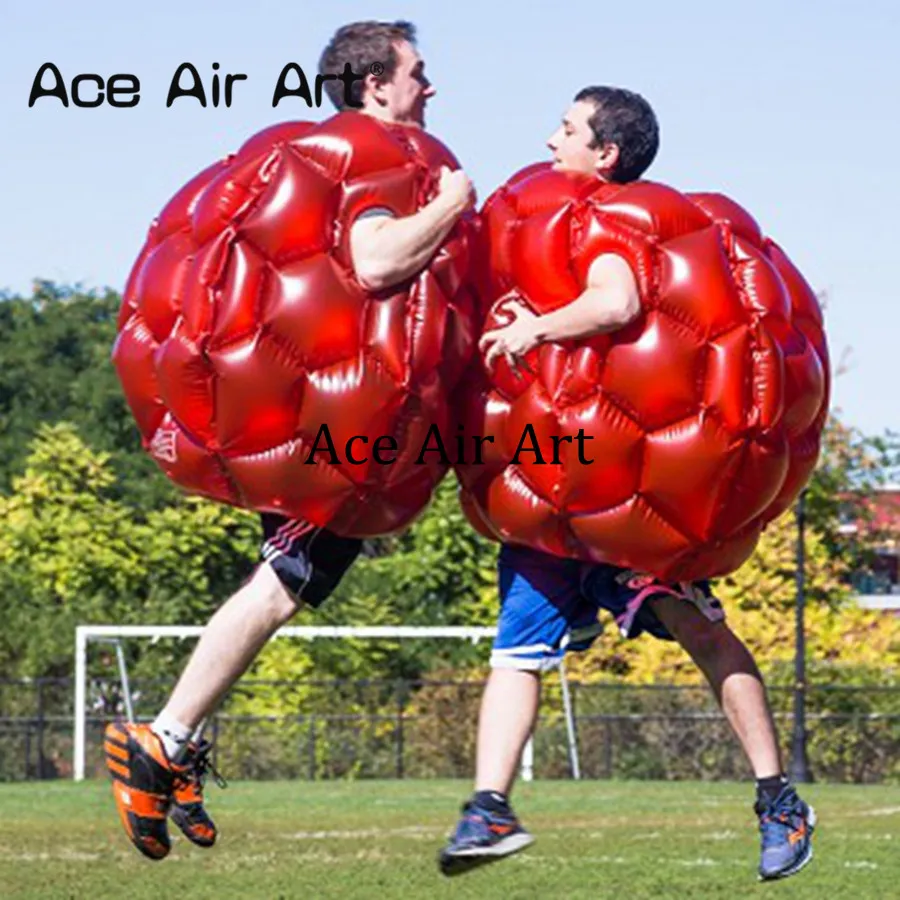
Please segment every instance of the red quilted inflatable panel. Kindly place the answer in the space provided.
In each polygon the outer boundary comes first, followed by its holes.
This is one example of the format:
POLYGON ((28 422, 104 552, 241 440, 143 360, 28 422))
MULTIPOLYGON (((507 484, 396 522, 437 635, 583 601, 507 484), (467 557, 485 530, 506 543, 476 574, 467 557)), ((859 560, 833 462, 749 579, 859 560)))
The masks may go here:
POLYGON ((147 449, 171 479, 189 491, 236 505, 300 517, 348 535, 371 536, 402 528, 423 509, 447 468, 434 453, 418 465, 413 450, 422 443, 431 423, 447 427, 449 393, 466 367, 473 345, 473 299, 466 289, 470 220, 458 222, 426 270, 413 280, 374 297, 359 285, 349 263, 349 224, 364 209, 383 206, 399 217, 414 213, 434 194, 441 165, 459 168, 448 148, 422 130, 384 125, 360 113, 347 112, 320 124, 286 123, 256 134, 237 154, 203 171, 172 198, 152 227, 126 286, 113 359, 147 449), (395 462, 379 465, 372 450, 383 435, 381 459, 395 462), (339 462, 326 451, 325 424, 339 462), (318 434, 320 451, 307 462, 318 434))
POLYGON ((657 183, 608 184, 537 165, 520 172, 488 200, 483 211, 480 280, 487 329, 504 322, 503 301, 518 295, 538 314, 564 306, 582 292, 589 266, 600 253, 615 252, 629 261, 641 291, 642 313, 634 323, 613 333, 576 342, 543 344, 528 355, 533 375, 515 376, 502 358, 489 376, 478 359, 458 395, 458 414, 465 422, 467 463, 458 466, 467 514, 483 534, 561 555, 638 568, 675 581, 722 575, 737 568, 753 551, 763 526, 790 506, 815 466, 829 398, 828 355, 817 297, 797 269, 744 209, 720 194, 683 194, 657 183), (482 443, 482 464, 473 464, 472 436, 494 436, 494 444, 482 443))

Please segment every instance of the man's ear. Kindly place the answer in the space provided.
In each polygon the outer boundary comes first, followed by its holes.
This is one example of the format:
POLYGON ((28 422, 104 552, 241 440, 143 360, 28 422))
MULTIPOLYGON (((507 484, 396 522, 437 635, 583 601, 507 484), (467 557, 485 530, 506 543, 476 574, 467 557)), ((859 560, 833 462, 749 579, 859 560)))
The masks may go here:
POLYGON ((374 101, 380 105, 385 105, 386 101, 384 94, 384 80, 369 72, 366 75, 363 82, 363 89, 361 95, 363 98, 367 96, 371 97, 374 101))
POLYGON ((610 176, 617 166, 620 156, 620 148, 616 143, 607 142, 600 148, 595 166, 597 170, 598 175, 605 180, 610 180, 610 176))

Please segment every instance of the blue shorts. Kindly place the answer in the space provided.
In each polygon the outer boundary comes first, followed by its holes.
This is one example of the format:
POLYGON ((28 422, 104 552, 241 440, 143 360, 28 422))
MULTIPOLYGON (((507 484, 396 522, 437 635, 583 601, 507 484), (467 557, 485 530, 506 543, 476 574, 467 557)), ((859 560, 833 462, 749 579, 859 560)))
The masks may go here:
POLYGON ((674 639, 645 601, 655 597, 674 596, 692 603, 711 621, 723 621, 724 611, 706 581, 666 584, 646 574, 609 565, 595 565, 558 557, 514 545, 503 545, 498 560, 499 589, 501 608, 491 659, 491 666, 543 671, 558 666, 566 652, 587 650, 604 628, 599 618, 602 609, 612 614, 623 637, 632 638, 646 632, 664 641, 674 639))

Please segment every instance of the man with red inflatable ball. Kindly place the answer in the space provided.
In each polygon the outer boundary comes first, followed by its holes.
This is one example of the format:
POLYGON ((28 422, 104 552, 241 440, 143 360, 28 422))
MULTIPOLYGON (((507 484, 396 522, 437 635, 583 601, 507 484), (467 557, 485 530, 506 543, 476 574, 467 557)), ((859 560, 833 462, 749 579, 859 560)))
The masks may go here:
MULTIPOLYGON (((147 857, 158 860, 168 855, 170 844, 166 821, 169 814, 190 840, 201 846, 210 846, 217 836, 214 824, 203 807, 202 777, 207 768, 208 743, 199 739, 203 723, 226 692, 246 670, 268 639, 304 605, 318 607, 333 591, 361 550, 361 539, 343 536, 321 525, 335 521, 322 512, 317 523, 277 514, 271 507, 289 507, 287 502, 252 503, 253 478, 240 483, 242 468, 255 468, 278 455, 274 453, 260 453, 258 447, 251 447, 242 454, 220 455, 202 471, 214 473, 199 486, 200 492, 226 499, 237 495, 250 507, 270 506, 270 512, 262 514, 264 537, 260 563, 250 578, 211 618, 164 709, 151 724, 110 725, 106 733, 104 746, 119 814, 130 841, 147 857), (222 484, 224 490, 238 483, 235 495, 215 493, 222 484), (214 475, 227 468, 229 480, 214 475)), ((325 199, 335 196, 335 189, 316 187, 324 183, 321 172, 340 171, 340 165, 362 166, 367 155, 394 160, 401 173, 364 187, 363 208, 352 221, 343 223, 342 233, 349 236, 349 263, 344 270, 355 279, 352 289, 357 293, 347 300, 348 279, 327 274, 331 291, 339 291, 338 325, 322 332, 322 344, 335 341, 334 335, 347 335, 349 368, 365 355, 353 342, 371 324, 361 318, 374 319, 372 326, 378 333, 370 344, 378 349, 381 332, 391 332, 390 338, 413 331, 404 324, 406 296, 396 285, 408 284, 441 253, 443 269, 448 269, 444 244, 457 222, 474 204, 472 185, 463 171, 444 167, 424 174, 421 162, 408 163, 406 155, 418 147, 416 133, 431 147, 440 144, 422 132, 426 103, 436 92, 424 74, 424 64, 416 49, 414 26, 406 22, 360 22, 338 29, 322 56, 319 70, 324 73, 341 72, 347 62, 355 73, 367 72, 365 79, 352 85, 362 109, 342 111, 345 87, 339 82, 326 82, 330 97, 339 110, 337 117, 318 126, 308 126, 315 137, 302 146, 302 174, 325 199), (381 184, 406 198, 415 195, 416 185, 410 178, 431 178, 430 201, 423 196, 409 203, 416 211, 404 216, 377 203, 381 184), (376 146, 352 144, 359 133, 376 146), (343 147, 351 146, 342 158, 333 147, 343 147), (356 311, 363 308, 377 311, 368 317, 356 311), (374 121, 384 124, 390 133, 370 125, 374 121)), ((150 325, 122 326, 120 346, 114 355, 129 400, 140 424, 150 420, 164 404, 154 392, 144 414, 140 412, 144 396, 154 390, 166 390, 165 369, 159 368, 146 377, 144 373, 166 353, 145 350, 138 338, 152 328, 155 314, 150 306, 143 319, 150 325)), ((267 163, 264 148, 263 163, 255 168, 251 178, 239 169, 243 156, 236 157, 237 175, 217 197, 238 197, 232 208, 248 209, 240 191, 251 182, 272 188, 270 159, 267 163)), ((195 458, 210 459, 228 442, 220 437, 205 448, 199 438, 192 443, 177 435, 180 456, 162 454, 167 465, 178 465, 190 449, 195 458)), ((246 323, 263 302, 275 303, 271 298, 257 302, 252 286, 214 321, 239 319, 246 323)), ((307 466, 279 479, 286 491, 297 490, 297 481, 330 478, 327 498, 335 496, 333 469, 307 466)), ((306 397, 319 385, 320 406, 312 412, 321 417, 332 410, 324 404, 334 399, 337 406, 344 402, 334 379, 320 378, 316 385, 311 382, 306 397)), ((268 229, 277 239, 299 233, 298 241, 310 243, 311 226, 299 222, 305 212, 301 209, 279 227, 268 229)), ((295 281, 282 280, 294 293, 283 292, 296 310, 306 297, 318 298, 319 306, 309 314, 322 320, 323 291, 314 286, 301 291, 295 281)), ((263 394, 273 379, 259 377, 233 406, 239 416, 263 394)), ((287 388, 279 416, 293 428, 298 416, 295 396, 287 388)), ((353 484, 341 487, 345 507, 355 515, 365 506, 353 484)), ((190 392, 172 378, 171 404, 190 402, 190 392)), ((275 364, 284 352, 285 341, 272 345, 259 366, 275 364)), ((142 429, 147 447, 158 446, 158 418, 142 429)), ((246 212, 232 232, 222 231, 227 223, 216 224, 224 236, 218 243, 223 247, 241 227, 251 229, 246 212)), ((152 299, 161 279, 147 276, 136 287, 152 299)), ((222 360, 230 346, 244 339, 249 326, 243 326, 223 341, 222 360)), ((296 454, 291 455, 291 431, 279 438, 285 448, 285 467, 296 463, 296 454)), ((327 209, 309 209, 308 219, 326 219, 321 233, 330 234, 327 209)), ((399 357, 397 378, 407 387, 410 380, 404 376, 402 360, 416 356, 408 347, 399 357)), ((195 235, 203 216, 204 199, 192 204, 195 235)), ((272 221, 284 206, 278 195, 263 216, 272 221)), ((170 419, 179 426, 200 414, 188 408, 183 414, 170 419)), ((196 315, 183 304, 185 329, 191 327, 191 316, 204 316, 202 303, 196 315)), ((183 469, 184 485, 192 488, 196 467, 183 469)), ((306 374, 290 370, 284 378, 288 388, 306 374)), ((173 353, 201 342, 175 339, 173 353)), ((233 280, 247 279, 247 266, 235 265, 233 280)), ((338 264, 329 260, 316 271, 337 271, 338 264)), ((322 498, 303 496, 296 502, 310 502, 313 510, 322 498)), ((234 442, 246 440, 245 429, 235 428, 234 442)), ((277 328, 275 309, 264 337, 277 328)), ((373 366, 383 373, 393 360, 373 366)), ((256 250, 252 248, 238 259, 248 260, 256 250)), ((425 503, 433 483, 424 483, 425 503)), ((368 407, 379 407, 380 401, 369 398, 368 407)), ((221 302, 218 295, 209 297, 209 303, 221 302)), ((307 353, 324 352, 322 347, 313 347, 307 353)), ((223 410, 219 409, 218 426, 222 427, 223 410)), ((301 353, 288 354, 289 364, 301 353)), ((429 357, 440 355, 425 347, 429 357)), ((203 288, 205 274, 196 279, 203 288)), ((186 296, 197 286, 191 281, 186 296)), ((279 321, 290 321, 291 315, 283 315, 279 321)), ((265 141, 264 132, 253 146, 265 141)), ((348 423, 348 427, 359 426, 358 420, 348 423)), ((293 177, 288 165, 286 178, 293 177)), ((174 341, 166 337, 168 349, 174 341)), ((295 156, 288 163, 297 166, 295 156)), ((302 124, 296 131, 306 133, 302 124)), ((238 382, 238 372, 230 384, 238 382)), ((269 273, 277 270, 271 263, 269 273)))
MULTIPOLYGON (((705 580, 666 582, 633 569, 566 558, 509 541, 510 530, 495 525, 494 536, 504 539, 498 562, 501 606, 489 677, 479 717, 475 789, 439 861, 443 874, 454 875, 521 850, 533 841, 512 810, 508 800, 522 751, 537 718, 541 673, 557 666, 566 651, 586 651, 603 627, 597 621, 601 609, 612 613, 624 637, 633 638, 646 631, 655 638, 678 641, 704 674, 745 752, 756 778, 756 809, 761 830, 760 878, 771 879, 794 874, 810 860, 814 814, 786 779, 762 677, 749 651, 724 621, 724 611, 705 580)), ((582 294, 541 316, 509 297, 506 326, 490 328, 479 341, 487 372, 507 379, 507 396, 518 393, 513 381, 535 375, 535 348, 548 342, 595 338, 624 328, 641 316, 641 290, 633 268, 622 254, 604 251, 588 265, 582 294)), ((559 129, 548 139, 555 172, 580 173, 614 185, 636 182, 650 165, 658 150, 658 122, 649 104, 634 92, 608 87, 588 87, 577 94, 559 129)), ((518 278, 537 277, 540 252, 522 252, 518 278)), ((555 223, 553 188, 544 188, 545 220, 555 223)), ((523 517, 498 500, 511 527, 521 527, 523 517)), ((539 189, 535 188, 523 204, 533 216, 539 189)), ((520 228, 518 240, 531 249, 539 245, 520 228)), ((502 391, 492 394, 494 408, 507 403, 502 391)), ((491 490, 503 491, 504 480, 498 475, 491 490)), ((529 169, 509 182, 525 184, 529 169)), ((472 471, 472 479, 489 478, 483 471, 472 471)), ((521 497, 522 480, 509 489, 521 497)), ((507 226, 497 243, 516 231, 507 226)), ((515 433, 519 434, 524 414, 516 419, 515 433)), ((555 523, 552 503, 548 501, 550 519, 555 523)), ((534 469, 534 481, 546 476, 534 469)))

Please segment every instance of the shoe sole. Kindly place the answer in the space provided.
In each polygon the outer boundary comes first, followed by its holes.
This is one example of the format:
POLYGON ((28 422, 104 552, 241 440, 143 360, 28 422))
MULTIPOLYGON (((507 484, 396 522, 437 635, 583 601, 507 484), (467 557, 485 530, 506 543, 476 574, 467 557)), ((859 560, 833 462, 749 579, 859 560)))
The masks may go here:
POLYGON ((457 852, 451 853, 445 850, 439 855, 439 866, 442 874, 449 877, 467 872, 486 864, 497 861, 522 850, 531 845, 535 839, 531 834, 522 832, 510 836, 488 847, 476 847, 464 849, 457 852))
POLYGON ((783 879, 798 873, 813 860, 812 838, 817 821, 816 813, 812 806, 808 806, 809 812, 807 823, 809 830, 808 852, 797 862, 787 869, 774 874, 768 875, 759 874, 759 881, 773 881, 783 879))

